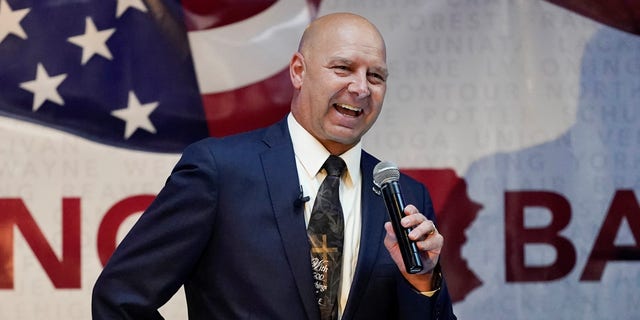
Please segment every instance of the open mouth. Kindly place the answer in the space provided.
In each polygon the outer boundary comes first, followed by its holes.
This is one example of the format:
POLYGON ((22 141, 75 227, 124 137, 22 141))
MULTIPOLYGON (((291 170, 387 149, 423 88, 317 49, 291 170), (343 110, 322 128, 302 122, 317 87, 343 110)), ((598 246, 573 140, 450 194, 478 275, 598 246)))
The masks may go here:
POLYGON ((349 105, 337 103, 334 103, 333 106, 336 110, 342 114, 354 117, 356 117, 360 116, 363 112, 364 111, 360 108, 349 105))

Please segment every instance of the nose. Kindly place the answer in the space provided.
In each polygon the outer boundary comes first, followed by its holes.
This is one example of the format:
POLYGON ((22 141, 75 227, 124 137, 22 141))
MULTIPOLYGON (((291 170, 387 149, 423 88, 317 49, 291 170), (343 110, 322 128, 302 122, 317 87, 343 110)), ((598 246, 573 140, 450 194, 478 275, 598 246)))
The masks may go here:
POLYGON ((364 98, 370 95, 369 85, 367 79, 366 72, 365 74, 359 73, 354 73, 352 80, 349 84, 348 88, 348 92, 356 94, 358 99, 364 98))

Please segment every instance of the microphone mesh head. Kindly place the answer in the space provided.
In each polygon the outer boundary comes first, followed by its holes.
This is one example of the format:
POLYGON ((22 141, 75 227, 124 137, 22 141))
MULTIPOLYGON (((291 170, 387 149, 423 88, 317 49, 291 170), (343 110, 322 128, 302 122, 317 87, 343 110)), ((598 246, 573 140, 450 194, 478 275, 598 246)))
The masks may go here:
POLYGON ((379 187, 386 183, 391 182, 398 181, 400 176, 399 168, 394 163, 387 161, 381 161, 374 167, 373 174, 373 179, 375 184, 379 187))

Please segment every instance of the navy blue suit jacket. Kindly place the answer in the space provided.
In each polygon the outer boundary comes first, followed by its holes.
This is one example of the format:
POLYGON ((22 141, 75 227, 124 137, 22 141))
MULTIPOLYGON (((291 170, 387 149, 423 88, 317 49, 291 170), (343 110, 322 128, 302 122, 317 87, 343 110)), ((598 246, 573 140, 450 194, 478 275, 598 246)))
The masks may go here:
MULTIPOLYGON (((92 309, 94 319, 161 319, 157 310, 184 284, 190 319, 319 319, 319 312, 315 301, 303 207, 294 205, 300 191, 293 149, 285 119, 270 127, 222 139, 209 138, 187 147, 161 192, 124 239, 110 259, 94 286, 92 309)), ((455 319, 446 285, 433 297, 429 298, 416 293, 402 277, 383 244, 385 233, 383 226, 388 217, 383 200, 373 192, 372 171, 378 160, 363 151, 361 163, 362 177, 362 232, 357 266, 343 319, 455 319)), ((428 218, 434 219, 431 200, 424 186, 402 175, 401 182, 406 202, 416 205, 428 218)))

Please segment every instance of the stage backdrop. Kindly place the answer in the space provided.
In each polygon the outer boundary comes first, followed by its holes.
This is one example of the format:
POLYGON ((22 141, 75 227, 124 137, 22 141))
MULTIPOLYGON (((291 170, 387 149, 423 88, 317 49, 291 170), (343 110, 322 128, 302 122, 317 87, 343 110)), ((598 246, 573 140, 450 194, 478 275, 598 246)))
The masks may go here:
MULTIPOLYGON (((640 10, 615 1, 605 5, 585 1, 417 0, 316 0, 246 1, 100 0, 92 1, 40 0, 0 0, 0 319, 89 319, 92 284, 116 245, 158 192, 185 145, 208 136, 223 136, 270 124, 286 114, 291 92, 286 66, 305 25, 316 16, 341 10, 363 14, 377 25, 387 40, 390 73, 386 102, 378 123, 364 141, 365 148, 385 160, 391 160, 430 188, 446 243, 442 259, 457 315, 462 319, 639 319, 640 291, 640 40, 633 16, 640 10)), ((180 291, 161 311, 167 319, 186 319, 184 295, 180 291)))

